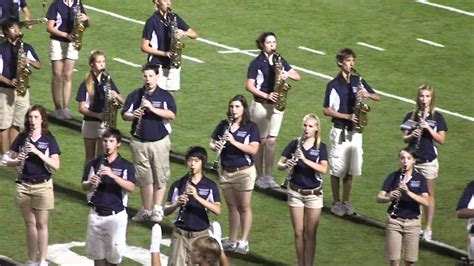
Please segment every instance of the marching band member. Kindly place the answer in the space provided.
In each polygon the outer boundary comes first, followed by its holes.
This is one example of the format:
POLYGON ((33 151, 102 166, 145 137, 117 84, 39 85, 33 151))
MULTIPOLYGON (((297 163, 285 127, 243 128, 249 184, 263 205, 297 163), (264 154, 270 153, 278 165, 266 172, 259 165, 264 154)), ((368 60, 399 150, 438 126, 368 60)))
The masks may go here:
POLYGON ((222 120, 214 130, 211 136, 210 148, 215 151, 220 151, 219 181, 229 210, 229 239, 223 241, 223 246, 224 250, 245 254, 249 251, 249 247, 248 238, 251 227, 252 221, 251 198, 254 187, 256 175, 256 171, 252 157, 257 152, 259 145, 260 137, 258 128, 256 124, 250 120, 247 101, 243 95, 236 95, 230 99, 228 106, 227 115, 230 121, 226 120, 222 120), (237 238, 239 223, 241 227, 241 237, 237 238))
MULTIPOLYGON (((72 117, 68 108, 71 93, 72 81, 72 76, 75 62, 78 58, 79 53, 73 42, 74 20, 74 10, 78 4, 79 0, 54 0, 49 7, 46 17, 48 19, 47 26, 47 32, 50 33, 50 45, 49 56, 52 67, 52 74, 51 89, 52 97, 55 108, 53 115, 59 119, 71 119, 72 117)), ((83 7, 80 3, 80 13, 77 14, 79 20, 85 26, 89 26, 88 19, 83 7)))
POLYGON ((226 256, 217 240, 210 236, 204 236, 195 240, 192 245, 192 251, 191 260, 194 265, 203 266, 226 266, 230 265, 226 256))
POLYGON ((162 203, 166 188, 166 182, 170 175, 169 158, 171 144, 169 136, 171 132, 171 127, 170 120, 174 120, 177 112, 175 101, 170 93, 160 88, 157 84, 158 66, 152 63, 146 63, 142 68, 143 77, 145 85, 131 92, 127 97, 122 112, 123 119, 127 121, 133 121, 131 128, 132 137, 130 146, 134 163, 143 206, 141 210, 131 219, 134 221, 142 221, 150 219, 155 222, 160 222, 163 218, 163 210, 162 203))
POLYGON ((467 224, 468 240, 467 239, 468 245, 468 257, 471 262, 474 261, 474 181, 472 181, 467 184, 458 202, 456 209, 457 213, 457 217, 460 219, 469 219, 467 224))
POLYGON ((59 161, 60 150, 55 138, 49 131, 46 110, 40 105, 33 105, 27 110, 25 121, 25 130, 17 136, 12 145, 9 153, 12 159, 8 161, 8 165, 13 166, 19 165, 15 196, 16 204, 20 208, 26 227, 26 231, 28 260, 26 265, 35 265, 38 253, 40 261, 39 265, 49 265, 46 261, 47 256, 48 238, 48 221, 49 211, 54 208, 54 203, 53 182, 51 178, 51 170, 58 170, 60 166, 60 159, 59 161))
POLYGON ((346 48, 342 48, 336 55, 336 61, 340 71, 338 75, 327 84, 323 106, 324 115, 332 117, 333 126, 330 131, 329 172, 331 176, 331 186, 333 197, 333 205, 330 211, 338 216, 349 215, 353 215, 354 211, 349 201, 350 194, 353 176, 360 176, 362 171, 362 165, 363 161, 362 134, 353 129, 353 123, 358 121, 354 111, 356 98, 369 98, 376 101, 380 99, 379 95, 363 80, 360 81, 358 76, 350 75, 354 66, 356 56, 353 50, 346 48), (340 181, 341 177, 343 186, 342 193, 342 203, 340 196, 340 181), (359 86, 364 87, 359 90, 359 86))
POLYGON ((167 202, 164 209, 164 214, 169 215, 178 209, 178 214, 174 224, 168 265, 194 265, 191 260, 191 254, 193 242, 200 237, 209 235, 210 224, 208 214, 208 210, 217 215, 221 214, 221 208, 219 190, 216 184, 210 179, 204 176, 203 167, 207 161, 207 152, 203 147, 195 146, 191 146, 184 155, 189 172, 184 176, 172 184, 169 190, 167 202))
MULTIPOLYGON (((246 90, 253 94, 254 100, 251 104, 250 109, 250 118, 258 125, 261 137, 259 150, 255 156, 255 164, 257 172, 257 176, 256 185, 262 188, 279 187, 272 176, 272 171, 274 164, 276 141, 282 122, 284 112, 275 109, 274 105, 278 100, 279 96, 277 92, 273 91, 275 82, 274 61, 276 60, 275 53, 277 46, 276 35, 272 32, 262 32, 256 41, 257 47, 261 52, 250 64, 248 68, 246 84, 246 90)), ((301 75, 294 69, 282 58, 283 70, 278 78, 284 81, 289 78, 293 80, 299 80, 301 75)))
POLYGON ((26 67, 30 65, 37 69, 41 69, 41 64, 38 56, 32 46, 23 42, 24 58, 18 59, 18 55, 21 42, 21 35, 18 21, 14 20, 6 20, 3 25, 2 30, 6 38, 4 42, 0 44, 0 65, 2 66, 0 76, 0 155, 5 155, 2 160, 6 159, 6 154, 11 144, 18 134, 25 122, 25 115, 30 105, 29 96, 29 90, 27 87, 27 82, 22 86, 26 86, 26 94, 21 97, 16 89, 20 84, 19 78, 26 80, 28 77, 20 77, 21 73, 17 73, 18 67, 18 63, 22 64, 26 67))
POLYGON ((19 11, 21 10, 23 16, 25 21, 29 21, 30 19, 30 13, 26 0, 0 0, 0 23, 2 24, 7 20, 12 19, 20 21, 20 16, 19 11))
POLYGON ((158 84, 162 89, 170 91, 176 91, 180 89, 180 75, 181 67, 173 68, 170 64, 170 58, 174 56, 170 50, 171 34, 174 34, 177 39, 181 39, 183 37, 188 37, 192 39, 197 39, 197 34, 180 16, 171 11, 172 0, 151 0, 156 5, 156 9, 153 14, 147 20, 142 33, 141 50, 148 55, 147 61, 156 64, 160 66, 158 80, 158 84), (176 19, 178 29, 173 33, 171 31, 171 22, 176 19))
POLYGON ((408 112, 405 116, 402 123, 410 120, 419 122, 415 128, 407 129, 402 128, 403 132, 403 139, 408 145, 416 150, 416 157, 415 170, 421 173, 427 179, 427 183, 430 196, 430 205, 424 208, 425 222, 425 226, 423 231, 422 238, 429 241, 432 239, 432 226, 435 210, 435 181, 438 176, 439 166, 437 155, 436 143, 443 144, 445 140, 445 136, 448 129, 445 121, 441 113, 435 111, 435 101, 434 88, 429 85, 422 85, 417 89, 416 104, 416 108, 413 112, 408 112))
POLYGON ((322 182, 321 174, 326 174, 328 167, 328 157, 326 145, 321 142, 321 130, 319 117, 313 113, 303 116, 302 134, 299 139, 292 140, 285 148, 278 163, 278 170, 291 169, 289 174, 288 203, 294 232, 296 252, 299 266, 313 265, 316 247, 316 235, 323 205, 322 182))
POLYGON ((135 171, 133 165, 119 154, 118 150, 121 144, 121 134, 119 130, 111 128, 103 133, 102 137, 102 141, 104 153, 89 162, 85 168, 82 180, 82 187, 84 191, 93 191, 93 195, 91 199, 92 206, 88 215, 88 221, 86 237, 86 245, 85 250, 87 258, 94 260, 94 265, 115 265, 120 264, 126 245, 126 234, 128 217, 125 209, 128 199, 128 192, 132 192, 135 187, 135 171))
MULTIPOLYGON (((106 101, 106 88, 108 76, 106 73, 106 58, 104 53, 98 50, 95 50, 90 53, 89 60, 90 71, 87 74, 86 78, 80 85, 77 93, 76 100, 79 104, 79 112, 84 115, 82 126, 82 135, 84 140, 85 150, 85 165, 93 158, 98 155, 103 153, 101 139, 101 135, 106 129, 103 121, 106 115, 104 112, 106 101)), ((110 79, 111 91, 111 96, 123 105, 124 101, 118 89, 112 79, 110 79)))
POLYGON ((402 250, 403 250, 405 265, 413 265, 418 259, 419 242, 420 220, 420 205, 429 206, 429 193, 425 178, 417 171, 413 171, 413 167, 415 163, 415 152, 411 147, 407 147, 400 150, 398 160, 399 158, 400 169, 388 175, 384 181, 381 189, 378 194, 377 199, 377 203, 391 203, 387 211, 385 247, 385 255, 391 265, 399 265, 402 250))

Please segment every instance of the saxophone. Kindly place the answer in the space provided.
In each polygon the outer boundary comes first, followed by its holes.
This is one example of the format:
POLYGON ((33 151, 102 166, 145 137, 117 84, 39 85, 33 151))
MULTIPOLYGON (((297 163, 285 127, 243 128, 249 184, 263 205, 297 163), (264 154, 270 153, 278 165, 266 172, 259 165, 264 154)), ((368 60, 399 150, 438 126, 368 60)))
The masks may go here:
POLYGON ((286 107, 287 98, 287 94, 290 89, 291 89, 291 85, 286 82, 287 81, 280 79, 280 75, 284 69, 282 61, 282 58, 280 54, 274 51, 273 55, 275 78, 275 80, 273 90, 274 92, 278 93, 278 98, 276 102, 275 103, 275 109, 279 110, 280 111, 284 111, 286 107))
MULTIPOLYGON (((293 173, 294 167, 297 165, 294 165, 290 167, 289 166, 287 174, 284 181, 280 186, 282 188, 286 190, 291 179, 291 177, 293 173)), ((302 135, 297 139, 296 150, 295 148, 295 153, 292 154, 292 158, 290 158, 294 160, 296 159, 298 161, 295 155, 297 149, 298 149, 301 147, 305 140, 304 135, 304 129, 302 133, 302 135)))
POLYGON ((171 37, 170 44, 170 50, 171 54, 170 59, 170 67, 178 69, 181 65, 182 51, 185 46, 185 44, 180 41, 176 36, 176 33, 179 28, 178 27, 177 18, 176 14, 172 13, 170 8, 167 15, 173 17, 170 17, 170 33, 171 37))
MULTIPOLYGON (((368 112, 370 112, 370 107, 365 103, 364 102, 362 97, 356 97, 356 99, 354 109, 354 113, 357 118, 357 122, 353 122, 353 128, 356 132, 361 133, 362 133, 365 126, 367 126, 368 122, 368 112)), ((353 68, 350 70, 359 77, 359 80, 357 89, 357 93, 365 88, 362 82, 362 78, 360 74, 353 68)), ((350 84, 350 73, 349 75, 348 81, 350 84)))
MULTIPOLYGON (((21 184, 22 182, 21 178, 22 176, 26 160, 26 158, 23 160, 21 160, 17 168, 17 175, 15 181, 16 183, 21 184)), ((31 140, 33 132, 33 128, 31 127, 28 131, 27 135, 22 146, 21 145, 19 153, 26 152, 26 146, 31 143, 31 140)))
POLYGON ((29 75, 31 75, 31 71, 28 67, 28 63, 27 65, 25 62, 26 55, 25 57, 24 43, 22 40, 23 35, 24 34, 20 33, 17 40, 16 44, 17 50, 17 67, 16 71, 17 71, 16 75, 17 85, 15 86, 15 90, 18 96, 25 96, 28 88, 29 88, 28 79, 29 75))
POLYGON ((73 7, 73 15, 74 21, 73 26, 73 30, 71 34, 73 46, 79 51, 80 50, 82 46, 82 42, 83 34, 86 28, 84 24, 80 21, 79 17, 81 13, 81 2, 82 1, 78 0, 77 5, 73 7))
POLYGON ((103 113, 104 113, 103 124, 105 128, 116 128, 117 124, 117 115, 118 111, 122 106, 122 104, 115 98, 113 98, 111 93, 112 91, 111 80, 111 76, 106 72, 103 74, 107 75, 107 79, 103 87, 105 94, 105 105, 103 113))

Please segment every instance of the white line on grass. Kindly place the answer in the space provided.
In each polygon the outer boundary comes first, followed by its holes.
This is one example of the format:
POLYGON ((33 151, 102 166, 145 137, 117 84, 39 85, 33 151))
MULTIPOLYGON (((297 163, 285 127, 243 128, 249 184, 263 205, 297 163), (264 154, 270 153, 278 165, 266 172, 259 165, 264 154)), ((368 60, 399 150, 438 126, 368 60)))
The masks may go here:
POLYGON ((372 45, 362 42, 357 42, 357 44, 363 46, 373 49, 380 51, 385 51, 385 49, 383 48, 372 45))
POLYGON ((302 50, 308 51, 313 53, 321 55, 324 55, 327 54, 321 51, 316 50, 302 46, 297 47, 302 50))
POLYGON ((259 52, 260 50, 251 49, 249 50, 240 50, 239 48, 239 51, 229 50, 222 50, 217 52, 223 54, 234 53, 238 53, 242 51, 253 52, 259 52))
POLYGON ((439 4, 430 2, 427 0, 416 0, 416 2, 423 4, 428 5, 439 8, 444 9, 461 14, 470 16, 474 16, 474 12, 469 12, 459 9, 452 7, 439 4))
POLYGON ((203 63, 205 62, 197 58, 185 55, 182 55, 182 58, 195 62, 199 63, 203 63))
POLYGON ((433 46, 440 47, 445 47, 444 45, 431 41, 425 39, 419 38, 415 39, 420 42, 422 42, 433 46))
MULTIPOLYGON (((209 40, 198 37, 196 40, 202 42, 218 47, 239 53, 248 55, 254 57, 258 55, 253 53, 246 51, 248 50, 243 50, 223 44, 218 43, 214 41, 209 40)), ((86 8, 124 20, 144 25, 143 21, 134 20, 134 19, 103 10, 86 5, 85 6, 86 8)), ((316 76, 329 80, 333 80, 333 77, 325 74, 303 68, 298 66, 292 65, 293 68, 300 71, 316 76)), ((459 117, 466 120, 474 122, 474 117, 467 116, 456 112, 452 112, 441 108, 437 108, 438 111, 459 117)), ((396 99, 401 101, 411 103, 415 103, 411 100, 406 98, 381 91, 377 90, 377 92, 384 96, 396 99)))
POLYGON ((130 62, 120 58, 115 58, 114 56, 113 60, 119 62, 133 67, 137 67, 137 68, 141 67, 141 65, 130 62))

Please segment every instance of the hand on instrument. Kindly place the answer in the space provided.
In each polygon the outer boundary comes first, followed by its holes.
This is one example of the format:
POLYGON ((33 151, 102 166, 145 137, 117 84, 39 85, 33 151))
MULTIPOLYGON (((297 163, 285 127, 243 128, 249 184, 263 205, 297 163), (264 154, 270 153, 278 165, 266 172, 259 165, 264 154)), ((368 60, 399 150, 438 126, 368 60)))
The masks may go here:
POLYGON ((179 29, 175 31, 175 34, 176 38, 180 39, 185 36, 186 36, 184 31, 180 29, 179 29))
POLYGON ((407 183, 401 182, 399 186, 399 190, 403 193, 407 193, 408 192, 408 188, 406 184, 407 183))
POLYGON ((102 165, 98 172, 98 174, 102 176, 106 175, 112 178, 113 174, 113 173, 110 167, 102 165))
POLYGON ((133 112, 133 117, 135 118, 139 118, 143 116, 145 112, 143 108, 137 108, 139 109, 135 109, 133 112))
POLYGON ((269 100, 273 102, 276 102, 277 101, 279 96, 278 93, 274 92, 270 92, 267 96, 267 100, 269 100))
POLYGON ((306 158, 303 153, 301 149, 302 148, 297 148, 294 154, 294 157, 298 160, 304 160, 306 158))
POLYGON ((31 143, 27 143, 25 146, 25 151, 28 153, 32 153, 37 155, 42 152, 37 149, 36 146, 31 143))
POLYGON ((364 89, 362 89, 364 88, 360 89, 357 93, 356 97, 360 99, 367 98, 369 97, 369 93, 364 89))
POLYGON ((430 127, 429 123, 425 120, 421 120, 419 124, 420 128, 425 129, 431 128, 430 127))
POLYGON ((225 144, 224 145, 224 141, 222 137, 220 137, 220 140, 215 140, 214 142, 214 146, 216 151, 219 151, 223 149, 225 144))
POLYGON ((189 199, 189 196, 188 195, 184 193, 184 194, 178 196, 178 203, 181 205, 186 204, 189 199))
POLYGON ((149 100, 145 99, 142 101, 142 108, 145 109, 145 108, 150 109, 154 106, 153 105, 149 100))
POLYGON ((165 56, 169 58, 173 58, 175 55, 176 54, 170 51, 166 51, 168 52, 165 52, 165 56))
POLYGON ((24 151, 23 151, 19 153, 18 154, 16 158, 17 159, 20 161, 23 161, 27 159, 28 157, 28 152, 24 151))
POLYGON ((279 77, 281 80, 285 80, 289 77, 288 72, 283 70, 283 72, 282 70, 279 77))
POLYGON ((394 190, 389 193, 390 200, 393 200, 391 201, 399 199, 401 196, 401 191, 398 189, 394 190))
POLYGON ((18 84, 18 80, 16 78, 12 78, 14 79, 9 80, 9 85, 14 86, 12 87, 16 87, 18 84))
POLYGON ((349 119, 347 120, 353 121, 351 122, 356 123, 358 122, 358 118, 356 114, 352 113, 354 114, 349 114, 349 119))
POLYGON ((88 179, 88 182, 94 186, 95 187, 96 187, 100 184, 101 180, 101 177, 97 175, 90 175, 88 179))
POLYGON ((297 163, 297 160, 292 158, 287 160, 286 161, 286 168, 294 167, 297 163))
POLYGON ((90 18, 84 13, 79 13, 78 16, 79 21, 83 22, 88 20, 90 18))
POLYGON ((415 139, 416 138, 420 137, 422 133, 422 129, 418 128, 414 130, 413 129, 412 135, 415 139))
POLYGON ((189 196, 191 196, 195 198, 198 196, 197 191, 195 187, 192 185, 190 184, 186 186, 186 188, 185 193, 189 196))
POLYGON ((235 139, 233 135, 229 132, 225 132, 225 134, 224 134, 222 139, 232 144, 233 143, 235 142, 235 139))

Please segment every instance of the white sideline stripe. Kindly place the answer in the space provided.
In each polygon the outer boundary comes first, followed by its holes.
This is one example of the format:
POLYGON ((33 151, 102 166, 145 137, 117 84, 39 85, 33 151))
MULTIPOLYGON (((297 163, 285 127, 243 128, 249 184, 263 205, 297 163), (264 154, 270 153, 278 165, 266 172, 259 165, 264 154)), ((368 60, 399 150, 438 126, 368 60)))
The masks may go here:
POLYGON ((251 49, 249 50, 240 50, 239 48, 239 51, 227 50, 221 51, 223 50, 217 52, 223 54, 232 53, 239 53, 240 51, 255 52, 259 52, 260 50, 251 49))
MULTIPOLYGON (((196 40, 202 42, 228 50, 238 53, 245 54, 254 57, 258 55, 245 50, 241 50, 237 48, 222 44, 209 40, 198 37, 196 40)), ((120 15, 107 11, 95 8, 85 5, 86 8, 124 20, 144 25, 144 22, 136 20, 120 15)), ((333 79, 333 77, 325 74, 306 69, 298 66, 292 65, 293 68, 300 71, 316 76, 331 80, 333 79)), ((441 108, 437 108, 438 111, 445 113, 465 119, 469 121, 474 121, 474 117, 467 116, 456 112, 452 112, 441 108)), ((409 99, 399 96, 377 90, 378 93, 382 95, 402 101, 412 103, 413 101, 409 99)))
POLYGON ((182 55, 182 58, 195 62, 199 63, 203 63, 205 62, 197 58, 185 55, 182 55))
POLYGON ((316 50, 302 46, 297 47, 302 50, 308 51, 316 54, 322 55, 326 55, 327 54, 321 51, 316 50))
POLYGON ((373 49, 380 51, 385 51, 385 49, 383 48, 372 45, 362 42, 357 42, 357 44, 363 46, 373 49))
POLYGON ((424 39, 420 38, 415 39, 420 42, 422 42, 433 46, 440 47, 445 47, 444 45, 434 42, 424 39))
POLYGON ((430 2, 426 0, 417 0, 415 1, 422 4, 429 5, 435 7, 436 7, 458 13, 465 15, 472 16, 474 16, 474 12, 469 12, 459 9, 452 7, 439 4, 430 2))
POLYGON ((123 59, 114 57, 113 60, 133 67, 141 67, 141 65, 136 64, 125 60, 123 59))

